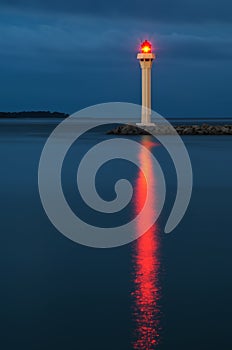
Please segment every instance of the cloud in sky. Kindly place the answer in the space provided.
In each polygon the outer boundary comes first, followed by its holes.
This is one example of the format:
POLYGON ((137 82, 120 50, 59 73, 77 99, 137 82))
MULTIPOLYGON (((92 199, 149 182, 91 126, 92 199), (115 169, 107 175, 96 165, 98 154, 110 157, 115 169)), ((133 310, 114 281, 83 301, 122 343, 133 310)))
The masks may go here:
POLYGON ((81 1, 75 0, 1 0, 1 6, 3 7, 14 8, 22 10, 36 10, 57 12, 77 14, 91 14, 93 15, 122 18, 130 17, 140 19, 152 19, 153 21, 186 22, 199 22, 203 21, 230 22, 232 19, 232 5, 230 0, 213 1, 209 0, 147 0, 145 5, 139 0, 116 0, 118 1, 100 0, 81 1))
POLYGON ((117 9, 124 7, 123 15, 117 16, 114 3, 100 1, 100 7, 96 8, 96 2, 88 3, 65 1, 19 1, 1 1, 2 12, 0 16, 1 78, 3 83, 1 89, 2 101, 0 109, 5 110, 28 109, 57 109, 71 112, 77 109, 94 103, 110 101, 127 101, 139 103, 140 99, 138 64, 136 60, 136 53, 140 40, 148 37, 155 43, 158 59, 155 66, 155 94, 153 98, 159 112, 175 115, 187 114, 191 107, 191 114, 213 113, 226 115, 230 112, 229 98, 229 90, 232 73, 230 62, 232 55, 231 27, 227 22, 229 16, 216 15, 216 8, 207 1, 176 1, 174 6, 173 1, 149 2, 150 12, 147 8, 147 21, 145 14, 139 15, 139 6, 135 7, 135 1, 117 3, 117 9), (187 24, 185 15, 192 9, 191 21, 187 24), (201 99, 207 90, 206 101, 201 99), (100 11, 101 5, 105 4, 104 11, 100 11), (203 19, 207 25, 199 24, 203 19), (199 18, 195 15, 200 8, 199 18), (164 3, 170 5, 165 10, 164 3), (208 99, 213 102, 209 107, 208 99), (220 26, 215 21, 221 21, 220 26), (221 100, 221 105, 215 105, 221 100))
MULTIPOLYGON (((44 21, 43 17, 37 17, 36 22, 30 22, 31 18, 25 17, 20 23, 0 23, 0 29, 1 33, 0 40, 0 45, 2 54, 29 56, 34 53, 40 56, 47 55, 56 57, 57 60, 66 58, 71 61, 75 59, 83 60, 89 63, 90 60, 101 60, 105 57, 120 63, 131 59, 130 55, 137 52, 140 41, 147 37, 154 42, 158 55, 162 55, 164 59, 190 59, 199 60, 206 59, 210 60, 219 59, 231 59, 232 53, 232 38, 228 31, 217 31, 217 27, 211 27, 210 34, 207 32, 194 32, 191 27, 186 26, 184 32, 182 27, 176 26, 171 26, 171 31, 161 25, 155 25, 151 23, 148 25, 141 21, 136 29, 136 21, 110 20, 100 21, 93 18, 80 16, 69 20, 65 19, 44 21)), ((103 65, 107 65, 106 59, 103 65)))

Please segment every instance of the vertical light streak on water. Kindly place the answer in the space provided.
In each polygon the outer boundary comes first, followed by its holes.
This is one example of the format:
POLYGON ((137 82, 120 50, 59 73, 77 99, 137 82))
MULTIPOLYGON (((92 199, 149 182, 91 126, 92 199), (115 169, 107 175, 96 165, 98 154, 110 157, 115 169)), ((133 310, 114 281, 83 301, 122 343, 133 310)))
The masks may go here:
MULTIPOLYGON (((155 349, 159 343, 160 329, 160 312, 159 305, 160 295, 159 272, 160 268, 159 253, 159 240, 157 224, 156 224, 143 235, 143 236, 136 241, 133 247, 133 265, 134 277, 133 279, 134 289, 132 293, 133 301, 133 319, 135 326, 133 345, 133 349, 146 350, 155 349)), ((154 192, 154 201, 152 205, 147 211, 147 217, 153 216, 156 209, 156 203, 158 199, 156 197, 156 186, 155 173, 150 156, 144 153, 142 148, 139 155, 140 168, 136 182, 135 191, 135 214, 140 212, 145 201, 147 190, 154 192), (147 184, 144 176, 143 171, 150 177, 152 188, 147 189, 147 184)), ((145 138, 141 144, 151 150, 155 143, 150 142, 145 138)), ((142 226, 139 222, 135 230, 139 233, 142 226)))

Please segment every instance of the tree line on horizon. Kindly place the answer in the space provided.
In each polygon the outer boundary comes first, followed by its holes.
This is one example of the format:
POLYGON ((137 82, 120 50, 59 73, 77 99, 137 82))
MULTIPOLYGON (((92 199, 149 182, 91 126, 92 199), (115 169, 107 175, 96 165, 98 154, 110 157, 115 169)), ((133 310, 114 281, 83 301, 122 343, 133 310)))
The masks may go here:
POLYGON ((44 118, 48 117, 57 118, 65 118, 69 116, 69 114, 60 112, 41 111, 22 111, 20 112, 0 112, 0 118, 44 118))

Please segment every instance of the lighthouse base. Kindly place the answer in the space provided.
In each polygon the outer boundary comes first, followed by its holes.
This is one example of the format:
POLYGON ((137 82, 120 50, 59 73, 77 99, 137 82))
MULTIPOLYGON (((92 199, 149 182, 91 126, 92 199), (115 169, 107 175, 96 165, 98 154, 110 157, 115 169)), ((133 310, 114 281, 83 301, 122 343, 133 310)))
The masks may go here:
POLYGON ((135 124, 139 127, 154 127, 157 125, 154 123, 137 123, 135 124))

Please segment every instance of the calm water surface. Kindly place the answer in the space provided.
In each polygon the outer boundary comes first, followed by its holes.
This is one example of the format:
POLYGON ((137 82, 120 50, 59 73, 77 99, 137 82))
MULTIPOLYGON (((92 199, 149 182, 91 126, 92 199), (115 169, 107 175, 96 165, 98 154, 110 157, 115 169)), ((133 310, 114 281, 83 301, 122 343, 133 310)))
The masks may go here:
MULTIPOLYGON (((38 192, 37 175, 39 158, 46 139, 59 121, 43 120, 0 120, 1 196, 1 268, 1 334, 0 343, 2 349, 48 349, 115 350, 138 349, 143 350, 158 349, 163 350, 232 349, 231 327, 232 261, 231 254, 232 240, 231 217, 232 180, 232 136, 187 136, 183 138, 191 158, 194 175, 194 186, 192 199, 185 217, 172 234, 168 235, 162 233, 173 203, 176 189, 175 171, 162 146, 150 137, 135 137, 159 159, 167 181, 168 194, 164 209, 157 223, 142 237, 129 245, 105 250, 89 248, 73 243, 58 232, 49 221, 41 205, 38 192)), ((115 216, 104 217, 107 226, 126 222, 140 211, 146 197, 146 183, 141 170, 145 166, 153 183, 154 203, 146 215, 153 216, 159 199, 156 190, 156 175, 148 156, 141 151, 138 158, 141 165, 140 169, 122 160, 111 162, 100 169, 96 184, 100 195, 107 200, 112 199, 114 183, 122 177, 129 179, 134 186, 134 195, 129 207, 115 216)), ((81 141, 75 144, 67 156, 63 178, 64 191, 74 211, 80 208, 81 197, 73 191, 78 163, 87 150, 96 143, 109 138, 101 130, 95 130, 82 137, 81 141)), ((103 216, 92 212, 82 203, 79 215, 84 219, 99 224, 103 221, 103 216)), ((141 231, 138 223, 136 232, 141 231)))

